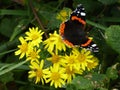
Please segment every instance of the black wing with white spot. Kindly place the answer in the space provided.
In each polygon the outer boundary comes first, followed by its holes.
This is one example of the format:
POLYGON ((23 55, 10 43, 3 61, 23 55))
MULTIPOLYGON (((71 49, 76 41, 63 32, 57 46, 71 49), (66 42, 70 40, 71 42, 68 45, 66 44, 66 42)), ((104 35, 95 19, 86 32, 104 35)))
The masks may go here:
POLYGON ((89 45, 85 47, 86 49, 91 51, 94 52, 99 52, 99 48, 98 48, 97 44, 96 44, 92 41, 89 45))
POLYGON ((78 16, 76 17, 80 18, 85 21, 86 13, 85 14, 85 9, 82 4, 79 4, 77 7, 72 13, 70 18, 73 16, 78 16))

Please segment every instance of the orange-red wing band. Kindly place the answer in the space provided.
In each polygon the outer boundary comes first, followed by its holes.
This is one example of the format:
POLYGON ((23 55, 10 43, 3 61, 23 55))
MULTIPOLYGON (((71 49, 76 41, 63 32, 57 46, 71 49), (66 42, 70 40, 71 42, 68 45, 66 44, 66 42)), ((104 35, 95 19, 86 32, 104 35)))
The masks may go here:
POLYGON ((64 39, 63 41, 67 46, 74 47, 74 45, 70 42, 68 40, 64 39))
POLYGON ((83 47, 85 47, 89 45, 92 41, 90 38, 86 43, 80 45, 83 47))
POLYGON ((80 18, 76 17, 77 16, 72 16, 71 20, 72 19, 73 20, 77 20, 84 25, 86 24, 86 22, 80 18))
POLYGON ((62 37, 64 35, 65 23, 62 23, 60 26, 59 32, 62 37))
MULTIPOLYGON (((64 35, 65 23, 62 23, 60 26, 59 32, 61 36, 64 37, 64 35)), ((67 45, 71 47, 75 46, 70 42, 64 38, 63 38, 63 42, 67 45)))

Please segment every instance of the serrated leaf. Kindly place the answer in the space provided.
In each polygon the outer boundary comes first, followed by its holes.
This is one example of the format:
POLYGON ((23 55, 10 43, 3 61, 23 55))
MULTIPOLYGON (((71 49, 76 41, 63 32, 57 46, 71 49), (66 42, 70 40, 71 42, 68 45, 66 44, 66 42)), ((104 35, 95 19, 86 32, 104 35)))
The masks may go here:
POLYGON ((97 0, 104 4, 108 5, 116 3, 118 0, 97 0))
POLYGON ((95 73, 93 74, 92 75, 92 79, 91 80, 93 81, 97 81, 101 82, 107 79, 106 75, 104 74, 99 74, 95 73))
POLYGON ((81 89, 79 90, 84 90, 82 89, 87 90, 93 90, 93 86, 90 80, 88 80, 88 79, 81 76, 77 76, 79 77, 74 78, 72 82, 73 86, 74 84, 77 89, 77 90, 81 89))
POLYGON ((106 40, 111 47, 120 54, 120 26, 118 25, 114 25, 110 26, 110 27, 106 29, 105 33, 106 37, 106 40))
POLYGON ((111 67, 107 68, 106 74, 109 78, 113 79, 113 80, 118 78, 118 72, 115 68, 111 67))
MULTIPOLYGON (((101 74, 96 73, 92 74, 91 82, 92 80, 94 87, 98 86, 104 86, 107 82, 108 84, 109 80, 105 74, 101 74)), ((101 87, 97 87, 99 88, 101 87)))

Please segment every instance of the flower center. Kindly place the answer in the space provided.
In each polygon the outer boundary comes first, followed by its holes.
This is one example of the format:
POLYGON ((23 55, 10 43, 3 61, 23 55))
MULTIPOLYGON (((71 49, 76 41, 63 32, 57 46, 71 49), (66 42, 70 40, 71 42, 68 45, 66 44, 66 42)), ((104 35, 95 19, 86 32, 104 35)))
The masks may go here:
POLYGON ((37 70, 36 71, 36 76, 41 78, 43 75, 43 73, 41 69, 37 70))
POLYGON ((69 58, 69 59, 68 63, 71 64, 75 63, 74 62, 74 59, 73 58, 69 58))
POLYGON ((57 72, 53 72, 51 78, 53 80, 58 80, 60 78, 60 74, 57 72))
POLYGON ((74 74, 74 69, 70 70, 70 67, 66 67, 66 73, 72 75, 70 74, 74 74))
POLYGON ((51 35, 50 38, 50 42, 55 42, 55 39, 58 38, 54 35, 51 35))
POLYGON ((38 39, 39 36, 37 34, 33 34, 32 36, 32 40, 34 40, 38 39))
POLYGON ((37 53, 34 51, 30 53, 30 56, 33 58, 31 59, 36 59, 37 57, 37 53))
POLYGON ((27 43, 23 43, 20 48, 21 52, 26 52, 28 49, 28 44, 27 43))
POLYGON ((79 63, 80 62, 84 62, 86 59, 85 55, 81 54, 78 56, 79 63))
POLYGON ((52 63, 56 63, 59 62, 60 58, 58 55, 53 55, 52 58, 52 63))

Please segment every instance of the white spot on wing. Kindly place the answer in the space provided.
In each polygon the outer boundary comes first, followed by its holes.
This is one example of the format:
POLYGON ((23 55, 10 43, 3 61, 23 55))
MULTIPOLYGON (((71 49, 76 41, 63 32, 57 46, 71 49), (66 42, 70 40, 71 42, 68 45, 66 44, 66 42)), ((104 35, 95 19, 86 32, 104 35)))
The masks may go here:
POLYGON ((77 11, 77 13, 80 13, 80 11, 77 11))
POLYGON ((81 12, 81 16, 85 16, 86 14, 87 13, 81 12))
POLYGON ((85 8, 82 8, 82 10, 85 10, 85 8))
POLYGON ((92 44, 92 47, 96 47, 96 44, 92 44))

